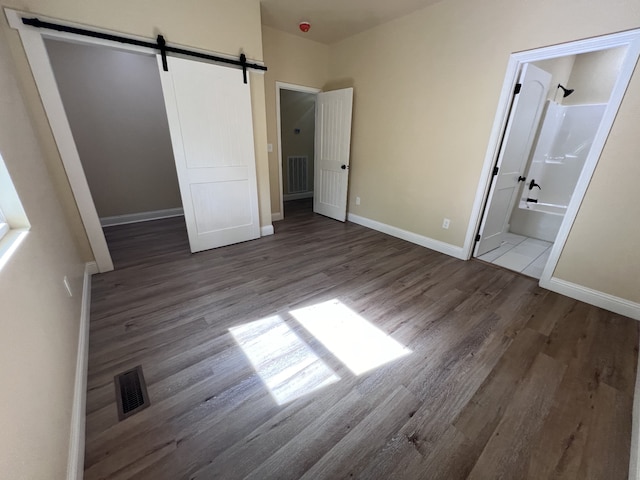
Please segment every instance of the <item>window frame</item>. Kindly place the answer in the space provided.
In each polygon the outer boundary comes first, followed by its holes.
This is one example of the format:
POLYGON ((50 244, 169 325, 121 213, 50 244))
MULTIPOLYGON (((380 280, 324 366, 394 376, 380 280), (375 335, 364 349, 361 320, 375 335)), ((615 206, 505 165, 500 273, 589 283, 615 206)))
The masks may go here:
POLYGON ((2 209, 0 209, 0 241, 9 233, 10 229, 10 227, 2 211, 2 209))

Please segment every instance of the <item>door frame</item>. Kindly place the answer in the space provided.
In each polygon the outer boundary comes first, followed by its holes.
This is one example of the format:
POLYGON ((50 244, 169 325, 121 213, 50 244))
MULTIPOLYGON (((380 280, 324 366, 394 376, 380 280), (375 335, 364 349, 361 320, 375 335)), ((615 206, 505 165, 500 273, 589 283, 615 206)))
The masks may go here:
POLYGON ((272 213, 272 221, 284 220, 283 179, 283 166, 282 143, 281 112, 280 104, 281 96, 281 90, 287 90, 305 93, 317 94, 322 92, 322 89, 276 81, 275 83, 276 93, 277 144, 278 172, 279 204, 279 212, 272 213))
MULTIPOLYGON (((526 168, 530 152, 535 146, 535 138, 538 127, 543 120, 546 102, 553 78, 551 74, 530 63, 525 63, 518 75, 519 94, 514 90, 505 128, 505 132, 498 152, 489 190, 487 196, 478 231, 480 239, 474 243, 473 255, 477 257, 497 247, 490 248, 498 242, 502 242, 513 208, 521 195, 522 187, 520 181, 526 168), (509 158, 519 159, 517 170, 519 174, 518 180, 514 182, 515 178, 515 169, 505 162, 507 149, 513 145, 512 132, 521 130, 520 125, 530 112, 534 112, 530 128, 526 129, 527 137, 524 143, 524 149, 520 151, 522 156, 509 158), (503 191, 511 189, 507 211, 507 216, 497 216, 492 210, 496 205, 498 190, 503 191), (535 112, 531 103, 523 107, 522 102, 526 102, 532 98, 531 94, 535 93, 531 82, 542 84, 542 92, 537 98, 535 112), (501 217, 502 225, 499 233, 487 232, 488 218, 493 214, 495 220, 501 217), (521 122, 514 130, 515 121, 521 122), (505 185, 505 177, 509 183, 505 185)), ((516 141, 515 145, 523 145, 523 142, 516 141)))
POLYGON ((626 46, 627 51, 607 106, 578 181, 539 283, 542 287, 552 289, 552 277, 598 162, 640 55, 640 28, 627 31, 516 53, 510 55, 485 158, 466 234, 463 250, 466 259, 471 259, 474 250, 476 233, 482 220, 483 206, 487 199, 493 178, 493 168, 498 157, 502 135, 507 124, 513 90, 522 66, 526 63, 566 56, 626 46))
MULTIPOLYGON (((114 269, 110 253, 81 162, 45 45, 44 38, 52 38, 87 45, 106 47, 117 50, 155 56, 159 52, 155 49, 52 30, 45 30, 23 24, 21 20, 23 16, 31 17, 37 15, 39 19, 77 28, 87 28, 84 25, 30 12, 25 12, 8 8, 3 8, 10 27, 18 31, 48 121, 91 248, 96 262, 98 272, 103 273, 114 269)), ((237 59, 230 55, 189 47, 191 51, 232 59, 237 59)), ((121 33, 101 28, 90 27, 92 30, 107 34, 117 35, 121 33)), ((130 38, 149 42, 148 38, 137 35, 127 35, 130 38)), ((261 60, 252 62, 262 65, 261 60)))

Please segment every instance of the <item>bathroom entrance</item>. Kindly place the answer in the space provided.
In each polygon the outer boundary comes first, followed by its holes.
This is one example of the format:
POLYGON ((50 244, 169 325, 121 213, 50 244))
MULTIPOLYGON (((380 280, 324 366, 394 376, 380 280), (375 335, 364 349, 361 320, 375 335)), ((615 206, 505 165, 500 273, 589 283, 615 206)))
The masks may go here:
POLYGON ((629 48, 625 45, 523 63, 519 64, 519 70, 493 172, 493 179, 486 199, 473 254, 476 258, 540 279, 549 260, 574 194, 580 189, 578 204, 584 193, 610 127, 600 128, 620 76, 629 48), (599 145, 593 153, 592 147, 599 136, 603 138, 599 145), (583 174, 590 158, 593 164, 590 172, 583 174))

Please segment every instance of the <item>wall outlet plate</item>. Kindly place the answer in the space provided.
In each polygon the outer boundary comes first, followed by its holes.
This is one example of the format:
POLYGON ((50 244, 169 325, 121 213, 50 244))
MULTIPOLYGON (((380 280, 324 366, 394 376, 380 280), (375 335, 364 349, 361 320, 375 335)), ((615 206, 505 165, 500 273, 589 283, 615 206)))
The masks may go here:
POLYGON ((446 218, 444 218, 442 226, 443 229, 448 229, 450 225, 450 219, 446 218))

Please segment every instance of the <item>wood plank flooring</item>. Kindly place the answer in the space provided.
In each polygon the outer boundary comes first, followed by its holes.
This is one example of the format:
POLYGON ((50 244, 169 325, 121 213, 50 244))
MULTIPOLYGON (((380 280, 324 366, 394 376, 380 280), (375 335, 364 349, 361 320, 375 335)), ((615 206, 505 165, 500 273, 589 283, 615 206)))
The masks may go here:
POLYGON ((308 201, 291 204, 285 220, 275 224, 276 234, 259 240, 190 255, 183 220, 179 218, 108 228, 106 232, 116 271, 93 276, 87 408, 85 479, 419 479, 626 479, 628 473, 632 405, 638 350, 638 322, 538 288, 536 280, 477 261, 464 262, 351 223, 344 224, 310 213, 308 201), (291 312, 335 299, 412 352, 356 376, 331 344, 333 340, 347 342, 358 360, 371 353, 358 334, 341 335, 338 329, 323 344, 291 312), (143 367, 152 406, 125 420, 118 422, 113 376, 140 363, 143 367), (301 396, 278 405, 276 392, 301 396))

